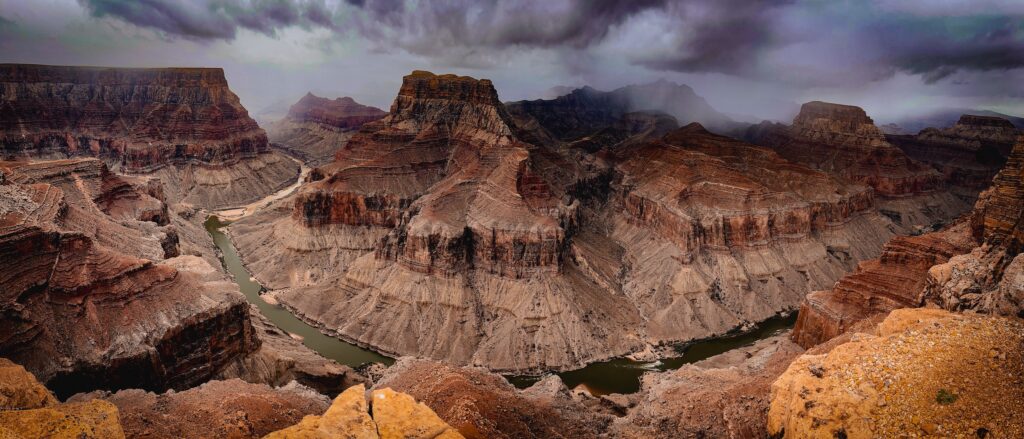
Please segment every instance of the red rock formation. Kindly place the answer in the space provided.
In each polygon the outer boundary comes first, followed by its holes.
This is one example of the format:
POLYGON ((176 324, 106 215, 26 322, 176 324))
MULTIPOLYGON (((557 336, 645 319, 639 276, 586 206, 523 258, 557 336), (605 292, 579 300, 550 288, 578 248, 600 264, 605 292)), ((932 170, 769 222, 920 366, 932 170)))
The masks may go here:
POLYGON ((886 136, 889 141, 903 150, 913 159, 931 164, 941 172, 948 183, 958 190, 958 195, 974 199, 978 191, 989 186, 993 177, 1005 163, 1015 141, 1022 134, 1008 120, 994 117, 963 115, 955 125, 946 129, 927 128, 916 135, 886 136))
POLYGON ((270 141, 276 146, 280 147, 301 158, 310 165, 321 165, 329 163, 337 151, 344 146, 352 135, 364 124, 383 118, 387 113, 377 108, 362 105, 347 97, 331 100, 315 96, 309 93, 291 107, 286 117, 269 125, 267 130, 270 141))
POLYGON ((332 100, 315 96, 312 93, 308 93, 290 108, 287 117, 293 121, 302 122, 313 122, 343 129, 351 129, 358 128, 366 123, 383 118, 388 113, 377 108, 359 104, 350 97, 337 98, 332 100))
POLYGON ((751 136, 755 143, 771 147, 788 159, 796 162, 809 164, 823 170, 872 187, 881 196, 897 197, 934 191, 940 188, 941 176, 931 167, 911 160, 903 152, 886 142, 884 135, 862 109, 858 107, 814 101, 804 104, 790 127, 775 125, 761 125, 752 130, 751 136))
POLYGON ((249 321, 248 306, 229 282, 211 283, 195 273, 176 269, 169 261, 158 263, 120 252, 117 248, 126 243, 103 237, 119 229, 104 229, 116 223, 97 206, 110 200, 108 175, 97 160, 71 160, 3 168, 5 184, 0 185, 0 258, 5 262, 0 277, 0 353, 24 365, 60 395, 98 388, 141 387, 151 389, 184 388, 206 381, 229 363, 259 347, 249 321), (98 170, 99 177, 91 178, 89 172, 98 170), (75 182, 65 186, 64 178, 75 182))
POLYGON ((221 69, 182 68, 154 69, 132 69, 5 64, 0 68, 0 157, 47 158, 77 156, 100 157, 114 169, 122 172, 171 174, 165 180, 176 197, 208 206, 224 206, 258 198, 296 176, 297 167, 289 161, 271 155, 266 135, 248 115, 236 96, 230 90, 221 69), (233 191, 238 193, 212 195, 205 193, 211 187, 224 192, 233 191), (243 169, 262 169, 258 174, 247 174, 243 169))
POLYGON ((1022 292, 1024 259, 1019 258, 1022 248, 1021 218, 1024 213, 1024 142, 1019 141, 1002 171, 994 178, 992 188, 982 194, 972 214, 944 230, 913 237, 900 237, 890 241, 880 259, 863 263, 856 272, 843 278, 830 290, 811 293, 803 303, 793 335, 795 341, 806 347, 815 345, 843 333, 859 321, 897 308, 921 306, 927 300, 949 309, 980 311, 1014 315, 1024 312, 1024 296, 1022 292))

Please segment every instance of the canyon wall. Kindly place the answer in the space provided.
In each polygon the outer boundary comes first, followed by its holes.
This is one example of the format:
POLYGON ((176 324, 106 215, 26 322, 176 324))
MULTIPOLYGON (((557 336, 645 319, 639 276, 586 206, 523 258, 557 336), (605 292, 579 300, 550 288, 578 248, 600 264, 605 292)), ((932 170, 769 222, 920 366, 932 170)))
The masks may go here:
POLYGON ((947 221, 969 209, 970 204, 950 193, 941 173, 927 164, 913 160, 904 152, 887 141, 885 136, 860 107, 815 101, 804 104, 790 126, 766 122, 748 129, 745 137, 754 143, 771 148, 788 160, 809 165, 829 173, 872 188, 878 197, 878 207, 908 232, 947 221))
POLYGON ((918 236, 896 238, 888 243, 880 259, 862 263, 856 272, 841 279, 832 289, 810 293, 803 303, 794 332, 794 339, 806 348, 823 342, 844 332, 858 321, 902 307, 917 307, 929 302, 951 310, 972 310, 1008 315, 1020 315, 1024 310, 1022 271, 1020 222, 1024 208, 1024 191, 1022 187, 1024 163, 1024 141, 1019 137, 1005 166, 992 181, 992 186, 981 194, 973 212, 944 229, 918 236))
POLYGON ((787 160, 773 151, 708 132, 696 124, 677 130, 671 117, 652 113, 625 113, 595 126, 596 132, 568 144, 551 136, 532 119, 506 109, 489 80, 415 72, 407 76, 387 116, 365 125, 293 195, 227 229, 245 263, 275 299, 301 317, 342 338, 395 354, 410 354, 505 371, 529 371, 574 368, 588 362, 715 335, 796 307, 808 290, 825 288, 864 259, 877 256, 883 243, 900 228, 879 212, 873 189, 787 160))
POLYGON ((286 117, 269 125, 267 129, 268 138, 272 144, 283 149, 298 157, 311 166, 319 166, 329 163, 337 151, 344 146, 354 133, 364 124, 383 118, 387 113, 377 108, 359 104, 349 97, 339 98, 331 100, 308 93, 291 107, 286 117))
POLYGON ((1005 119, 994 117, 964 115, 951 127, 941 129, 935 128, 926 128, 916 135, 895 135, 887 136, 887 140, 904 151, 913 159, 930 164, 938 169, 956 194, 973 203, 977 197, 977 193, 990 185, 992 179, 1005 163, 1016 139, 1022 133, 1005 119))
POLYGON ((0 66, 0 156, 9 159, 49 159, 91 155, 104 160, 115 172, 156 175, 162 178, 172 199, 211 208, 243 204, 261 197, 295 180, 298 170, 296 164, 275 154, 270 150, 266 135, 251 118, 229 87, 221 69, 183 68, 133 69, 5 64, 0 66))

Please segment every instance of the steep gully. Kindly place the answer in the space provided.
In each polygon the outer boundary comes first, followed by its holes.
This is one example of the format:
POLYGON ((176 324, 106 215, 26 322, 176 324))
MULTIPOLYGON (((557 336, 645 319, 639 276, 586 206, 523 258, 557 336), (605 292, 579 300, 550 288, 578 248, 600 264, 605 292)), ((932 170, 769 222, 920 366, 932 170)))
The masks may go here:
MULTIPOLYGON (((256 281, 245 267, 230 239, 222 230, 232 222, 254 214, 272 203, 291 194, 301 185, 310 169, 302 163, 300 176, 294 184, 245 206, 217 211, 203 224, 221 253, 222 263, 249 302, 256 306, 262 314, 281 329, 302 340, 303 344, 325 357, 354 368, 369 363, 393 364, 394 359, 374 351, 325 334, 280 305, 266 301, 260 295, 266 289, 256 281)), ((638 361, 627 358, 620 358, 592 363, 580 369, 556 373, 570 389, 582 385, 594 395, 614 393, 633 393, 639 390, 641 377, 645 372, 674 370, 730 350, 750 345, 760 340, 778 335, 792 327, 796 317, 796 313, 772 318, 746 330, 738 330, 723 336, 682 344, 674 349, 681 355, 654 361, 638 361)), ((539 381, 544 376, 530 375, 505 376, 516 387, 525 388, 539 381)))

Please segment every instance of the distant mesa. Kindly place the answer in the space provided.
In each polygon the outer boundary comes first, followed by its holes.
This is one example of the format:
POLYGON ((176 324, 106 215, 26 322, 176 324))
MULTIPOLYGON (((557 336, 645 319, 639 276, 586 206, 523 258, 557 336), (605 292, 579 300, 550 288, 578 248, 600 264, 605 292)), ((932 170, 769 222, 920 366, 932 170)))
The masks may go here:
POLYGON ((210 208, 227 207, 253 201, 295 180, 298 173, 297 164, 271 152, 266 136, 229 88, 222 69, 216 68, 167 68, 143 69, 2 64, 0 68, 0 85, 13 93, 0 107, 0 156, 7 159, 26 158, 63 158, 75 156, 89 156, 101 158, 113 171, 161 177, 170 199, 210 208))
POLYGON ((343 129, 352 129, 357 128, 368 122, 379 119, 385 116, 386 112, 374 107, 362 105, 349 97, 343 97, 332 100, 316 96, 311 93, 308 93, 296 103, 289 108, 288 118, 297 122, 314 122, 332 126, 343 129))
POLYGON ((346 144, 351 136, 365 124, 385 117, 386 112, 377 108, 360 104, 350 97, 330 99, 320 97, 308 92, 299 101, 292 105, 284 118, 271 123, 266 127, 270 142, 275 146, 301 159, 308 165, 317 166, 330 162, 336 152, 346 144))

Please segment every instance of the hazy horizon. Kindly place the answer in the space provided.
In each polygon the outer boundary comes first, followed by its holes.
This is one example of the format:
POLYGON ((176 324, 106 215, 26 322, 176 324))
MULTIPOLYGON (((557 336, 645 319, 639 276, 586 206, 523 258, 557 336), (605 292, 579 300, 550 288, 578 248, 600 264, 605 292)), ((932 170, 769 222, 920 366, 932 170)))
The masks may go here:
POLYGON ((292 102, 308 92, 331 98, 349 95, 361 103, 387 109, 405 74, 417 69, 492 79, 502 101, 550 97, 549 89, 589 85, 604 90, 663 79, 690 86, 716 109, 739 119, 789 120, 802 102, 820 100, 861 106, 879 123, 946 109, 990 110, 1021 117, 1024 109, 1024 3, 1012 1, 928 1, 862 0, 841 2, 728 0, 724 1, 515 1, 480 5, 465 1, 418 2, 389 0, 341 1, 309 0, 210 0, 168 1, 62 0, 22 1, 0 0, 0 62, 125 67, 220 67, 250 113, 256 114, 278 101, 292 102))

